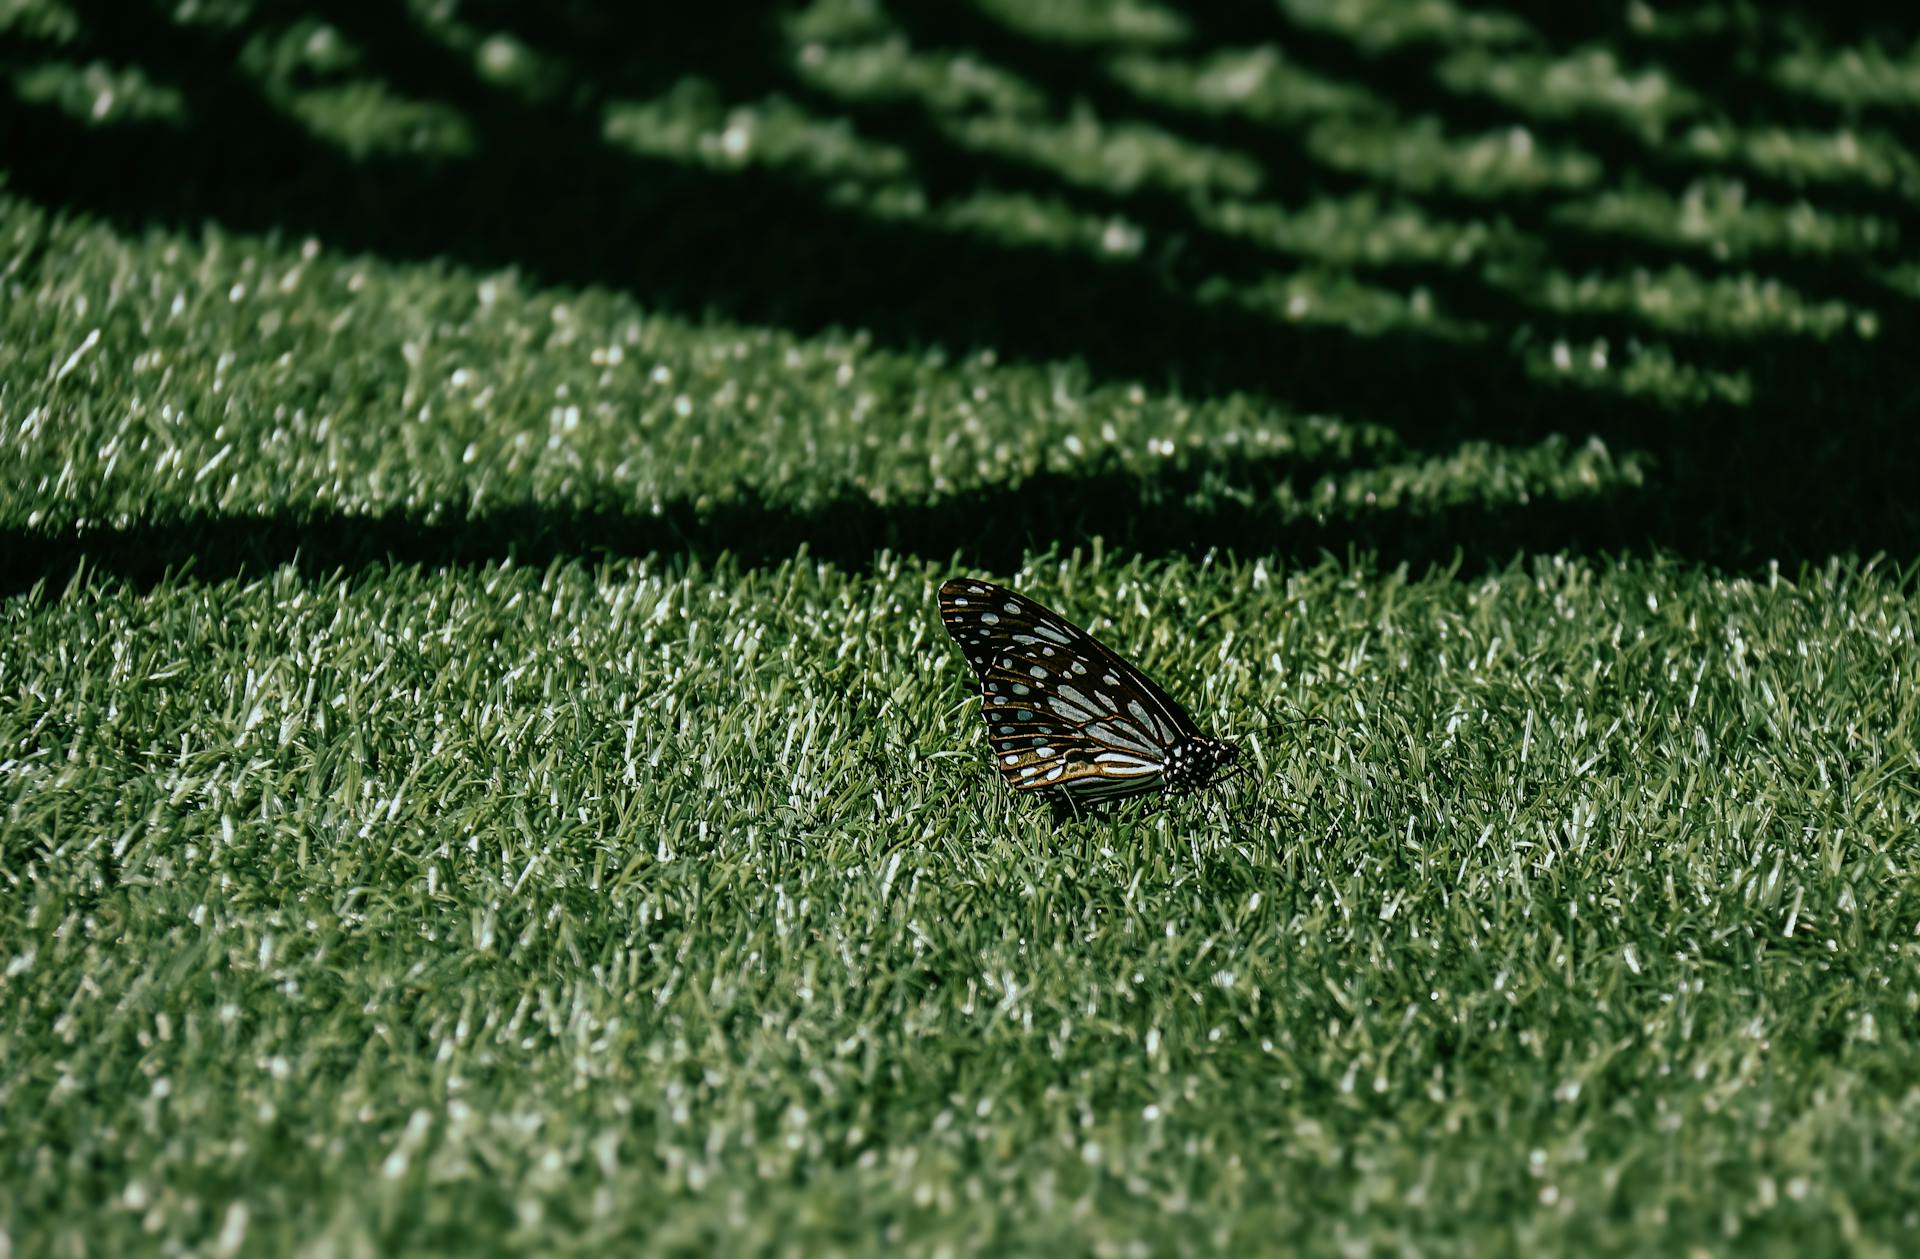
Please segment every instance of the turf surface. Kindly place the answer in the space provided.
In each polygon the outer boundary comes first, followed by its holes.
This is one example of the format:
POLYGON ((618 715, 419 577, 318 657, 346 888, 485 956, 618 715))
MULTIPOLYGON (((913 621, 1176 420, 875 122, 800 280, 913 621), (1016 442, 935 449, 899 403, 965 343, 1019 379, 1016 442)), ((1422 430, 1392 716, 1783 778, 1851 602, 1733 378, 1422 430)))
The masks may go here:
POLYGON ((1436 3, 712 5, 642 21, 605 6, 0 2, 0 1233, 0 1256, 108 1253, 1903 1253, 1920 1216, 1920 728, 1914 206, 1920 199, 1920 51, 1871 5, 1630 7, 1605 20, 1436 3), (1014 583, 1136 658, 1224 735, 1305 711, 1324 721, 1252 738, 1256 775, 1209 798, 1059 822, 1001 788, 931 591, 956 570, 1014 583))

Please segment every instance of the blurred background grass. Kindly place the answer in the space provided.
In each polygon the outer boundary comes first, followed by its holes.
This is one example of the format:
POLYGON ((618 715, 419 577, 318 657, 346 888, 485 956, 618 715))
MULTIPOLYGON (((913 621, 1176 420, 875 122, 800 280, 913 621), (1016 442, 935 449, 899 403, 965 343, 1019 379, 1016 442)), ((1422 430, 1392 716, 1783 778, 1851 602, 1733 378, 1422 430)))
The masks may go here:
MULTIPOLYGON (((1723 566, 1914 550, 1915 268, 1903 241, 1920 179, 1911 147, 1920 57, 1865 8, 1721 5, 1669 14, 1642 4, 1541 25, 1517 11, 1420 4, 711 5, 667 15, 597 5, 111 4, 13 2, 0 29, 14 90, 0 107, 8 158, 10 444, 26 475, 72 475, 33 509, 44 523, 139 519, 212 528, 241 514, 264 556, 340 551, 346 531, 405 549, 450 513, 459 526, 414 552, 520 543, 787 551, 791 537, 855 562, 875 544, 1004 564, 1029 546, 1088 532, 1143 550, 1373 551, 1390 560, 1654 546, 1723 566), (21 432, 47 384, 46 346, 68 352, 98 327, 80 379, 148 366, 180 388, 221 360, 159 362, 166 343, 222 344, 229 398, 265 389, 288 414, 283 454, 240 450, 211 485, 116 496, 105 466, 163 396, 143 387, 127 413, 21 432), (533 395, 564 391, 583 424, 565 440, 581 472, 556 492, 544 451, 504 452, 533 395), (447 378, 477 382, 439 404, 403 459, 390 428, 447 378), (532 337, 559 349, 517 383, 487 379, 481 366, 532 337), (133 284, 175 284, 183 305, 155 325, 125 305, 133 284), (298 473, 321 415, 332 419, 325 472, 298 473), (301 477, 287 493, 246 482, 260 462, 301 477), (81 283, 106 283, 121 300, 75 308, 81 283)), ((142 528, 136 541, 95 540, 98 563, 234 551, 142 528)), ((204 416, 160 423, 190 469, 217 451, 204 416)), ((15 581, 62 570, 71 546, 15 581)))
POLYGON ((656 1251, 1507 1252, 1897 1253, 1920 1226, 1915 629, 1920 48, 1903 7, 1837 3, 1532 7, 1376 0, 710 4, 0 0, 0 696, 0 1254, 656 1251), (1015 581, 1143 661, 1222 733, 1291 703, 1329 726, 1255 744, 1263 791, 1055 826, 1001 792, 929 599, 956 566, 1015 581))

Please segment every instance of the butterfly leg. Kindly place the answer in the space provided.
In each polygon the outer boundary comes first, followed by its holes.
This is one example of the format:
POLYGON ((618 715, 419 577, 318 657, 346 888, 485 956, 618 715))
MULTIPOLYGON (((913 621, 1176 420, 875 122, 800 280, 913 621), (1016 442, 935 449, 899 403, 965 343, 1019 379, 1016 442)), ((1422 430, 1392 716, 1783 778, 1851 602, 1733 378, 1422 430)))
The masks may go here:
POLYGON ((1208 792, 1204 802, 1204 807, 1210 819, 1224 829, 1230 820, 1230 816, 1226 811, 1224 803, 1216 793, 1208 792))

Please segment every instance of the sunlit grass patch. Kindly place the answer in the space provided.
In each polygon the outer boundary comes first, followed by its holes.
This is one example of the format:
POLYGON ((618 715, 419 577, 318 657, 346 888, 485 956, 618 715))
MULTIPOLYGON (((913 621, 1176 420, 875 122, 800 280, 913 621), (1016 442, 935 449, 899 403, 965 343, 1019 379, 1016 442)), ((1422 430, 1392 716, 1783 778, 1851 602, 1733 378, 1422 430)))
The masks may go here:
POLYGON ((1556 207, 1555 216, 1568 224, 1650 243, 1683 246, 1724 260, 1770 251, 1824 257, 1876 254, 1901 239, 1896 224, 1877 216, 1824 209, 1808 200, 1785 204, 1750 196, 1742 183, 1713 175, 1695 180, 1677 197, 1656 188, 1610 189, 1556 207))
POLYGON ((137 67, 115 68, 99 61, 80 66, 52 60, 39 62, 14 72, 13 88, 22 102, 55 104, 73 117, 95 124, 117 125, 137 122, 182 123, 187 112, 181 92, 169 85, 156 82, 137 67))
POLYGON ((1438 190, 1457 195, 1488 198, 1543 191, 1573 191, 1597 185, 1602 169, 1597 159, 1573 146, 1540 140, 1523 126, 1465 136, 1448 136, 1437 119, 1426 118, 1407 124, 1322 122, 1308 134, 1309 151, 1333 168, 1363 174, 1389 186, 1411 192, 1438 190))
POLYGON ((897 38, 857 44, 808 42, 800 44, 794 57, 796 71, 805 82, 840 99, 859 102, 911 100, 937 112, 957 112, 979 107, 1001 114, 1032 114, 1041 110, 1046 98, 1040 90, 1002 67, 967 55, 926 53, 910 49, 903 40, 897 38))
POLYGON ((1681 359, 1669 346, 1630 339, 1618 348, 1605 337, 1577 342, 1558 336, 1549 341, 1530 342, 1522 349, 1522 360, 1531 378, 1642 401, 1670 409, 1726 404, 1744 407, 1755 399, 1751 372, 1701 366, 1681 359))
POLYGON ((915 209, 930 222, 1016 245, 1039 245, 1071 249, 1097 257, 1124 258, 1138 256, 1150 241, 1146 229, 1121 216, 1095 217, 1058 198, 1042 198, 1028 194, 987 191, 951 200, 930 211, 923 203, 915 209))
POLYGON ((1297 126, 1319 117, 1365 113, 1382 107, 1377 97, 1363 85, 1329 78, 1297 65, 1271 44, 1246 48, 1218 50, 1194 60, 1141 54, 1116 58, 1109 64, 1114 77, 1144 98, 1209 114, 1237 115, 1278 126, 1297 126))
POLYGON ((1111 124, 1084 109, 1061 121, 983 118, 957 120, 949 126, 954 139, 981 154, 1012 157, 1046 169, 1065 182, 1121 193, 1143 190, 1248 195, 1259 189, 1263 181, 1259 164, 1243 153, 1182 138, 1159 127, 1138 123, 1111 124))
POLYGON ((634 152, 728 170, 764 168, 827 181, 852 178, 870 183, 899 180, 910 172, 910 157, 896 146, 866 138, 844 119, 819 117, 789 101, 777 97, 753 102, 727 104, 706 83, 685 79, 670 92, 649 101, 611 103, 606 111, 603 134, 609 142, 634 152))
POLYGON ((1690 127, 1681 141, 1690 155, 1720 164, 1742 164, 1758 172, 1798 185, 1849 184, 1899 190, 1910 196, 1920 190, 1920 161, 1893 137, 1882 131, 1844 129, 1828 132, 1774 128, 1739 128, 1703 123, 1690 127))
POLYGON ((1463 267, 1537 249, 1533 242, 1509 225, 1482 219, 1441 217, 1408 200, 1384 197, 1371 191, 1340 197, 1323 197, 1301 204, 1216 199, 1196 209, 1197 217, 1215 229, 1329 266, 1377 266, 1430 263, 1463 267))
POLYGON ((437 102, 398 99, 376 81, 364 81, 299 92, 286 99, 287 109, 314 135, 333 140, 349 154, 358 158, 377 153, 410 153, 426 155, 459 155, 472 150, 473 134, 461 114, 437 102))
POLYGON ((1486 94, 1524 117, 1556 119, 1595 116, 1609 119, 1649 140, 1659 140, 1674 121, 1699 111, 1701 100, 1660 67, 1636 69, 1622 65, 1611 49, 1591 47, 1560 57, 1521 54, 1511 50, 1470 49, 1451 54, 1436 69, 1439 80, 1458 92, 1486 94))
POLYGON ((1820 100, 1849 109, 1883 108, 1910 109, 1920 101, 1920 42, 1904 50, 1873 42, 1851 47, 1807 47, 1783 54, 1773 66, 1773 77, 1782 86, 1820 100))
POLYGON ((1238 283, 1220 276, 1199 287, 1202 300, 1228 303, 1289 323, 1331 326, 1365 336, 1414 326, 1424 334, 1442 339, 1483 340, 1486 330, 1458 320, 1437 309, 1430 291, 1418 286, 1402 293, 1343 274, 1304 270, 1238 283))
POLYGON ((279 26, 267 26, 246 39, 238 60, 241 67, 274 90, 292 90, 303 80, 311 82, 368 71, 364 50, 335 25, 318 19, 301 18, 279 26))
MULTIPOLYGON (((1564 503, 1634 494, 1646 486, 1649 470, 1644 459, 1634 454, 1618 460, 1597 436, 1575 449, 1557 435, 1525 448, 1499 447, 1483 442, 1466 442, 1443 456, 1388 461, 1348 476, 1327 476, 1299 495, 1299 506, 1307 512, 1361 515, 1401 512, 1438 513, 1466 508, 1487 511, 1512 510, 1537 501, 1564 503)), ((1280 496, 1291 497, 1291 487, 1284 487, 1280 496)))
POLYGON ((1733 337, 1767 333, 1823 338, 1872 326, 1876 315, 1838 300, 1812 300, 1776 278, 1745 272, 1733 275, 1706 276, 1675 265, 1659 271, 1640 269, 1617 275, 1591 273, 1577 276, 1559 271, 1515 271, 1501 276, 1515 296, 1537 307, 1569 315, 1627 314, 1649 328, 1688 334, 1733 337))
POLYGON ((1336 34, 1375 54, 1419 44, 1504 46, 1526 40, 1533 30, 1519 15, 1484 7, 1465 6, 1446 0, 1307 0, 1282 0, 1282 8, 1290 18, 1310 28, 1336 34))
POLYGON ((1176 5, 1165 5, 1146 0, 981 0, 981 9, 1003 23, 1038 40, 1074 46, 1155 46, 1181 42, 1189 30, 1176 5))
MULTIPOLYGON (((1321 487, 1287 487, 1296 466, 1324 477, 1332 502, 1359 502, 1382 491, 1369 465, 1396 463, 1399 441, 1377 424, 1308 414, 1249 397, 1191 398, 1133 383, 1099 383, 1082 370, 896 353, 857 337, 812 339, 648 315, 621 296, 587 292, 560 299, 507 275, 430 274, 305 248, 218 237, 187 253, 24 218, 18 232, 49 231, 59 250, 89 261, 16 293, 0 365, 34 385, 4 431, 20 475, 41 487, 15 518, 40 529, 209 513, 277 513, 288 503, 375 518, 401 512, 447 522, 525 508, 709 515, 746 499, 801 512, 847 498, 881 503, 1003 487, 1035 474, 1097 467, 1150 488, 1170 476, 1187 509, 1205 512, 1253 499, 1277 519, 1326 520, 1321 487), (61 347, 58 362, 22 362, 17 350, 36 343, 61 347), (75 404, 96 391, 115 405, 75 404), (1229 462, 1213 473, 1207 451, 1229 462)), ((1250 288, 1226 280, 1198 295, 1275 321, 1365 335, 1414 329, 1437 339, 1479 338, 1418 289, 1390 290, 1338 272, 1303 271, 1250 288)), ((1439 462, 1392 493, 1396 506, 1482 501, 1483 466, 1439 462)), ((1585 475, 1570 464, 1532 492, 1578 491, 1585 475)), ((982 227, 1016 212, 1050 222, 1048 205, 1005 202, 982 227)))

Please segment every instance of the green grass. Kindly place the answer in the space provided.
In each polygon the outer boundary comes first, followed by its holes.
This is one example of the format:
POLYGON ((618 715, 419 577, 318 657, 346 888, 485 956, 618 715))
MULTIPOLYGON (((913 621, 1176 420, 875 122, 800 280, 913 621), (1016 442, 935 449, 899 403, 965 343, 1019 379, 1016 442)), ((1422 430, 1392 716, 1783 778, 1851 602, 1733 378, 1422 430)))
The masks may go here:
POLYGON ((1913 207, 1919 199, 1916 51, 1868 6, 1626 8, 1617 20, 1343 0, 1278 5, 822 3, 633 20, 612 9, 0 0, 0 1135, 0 1254, 715 1253, 1889 1254, 1920 1234, 1920 516, 1913 207), (1142 662, 1220 734, 1316 715, 1248 740, 1255 772, 1209 797, 1058 821, 1001 787, 931 592, 957 570, 1015 583, 1142 662))

